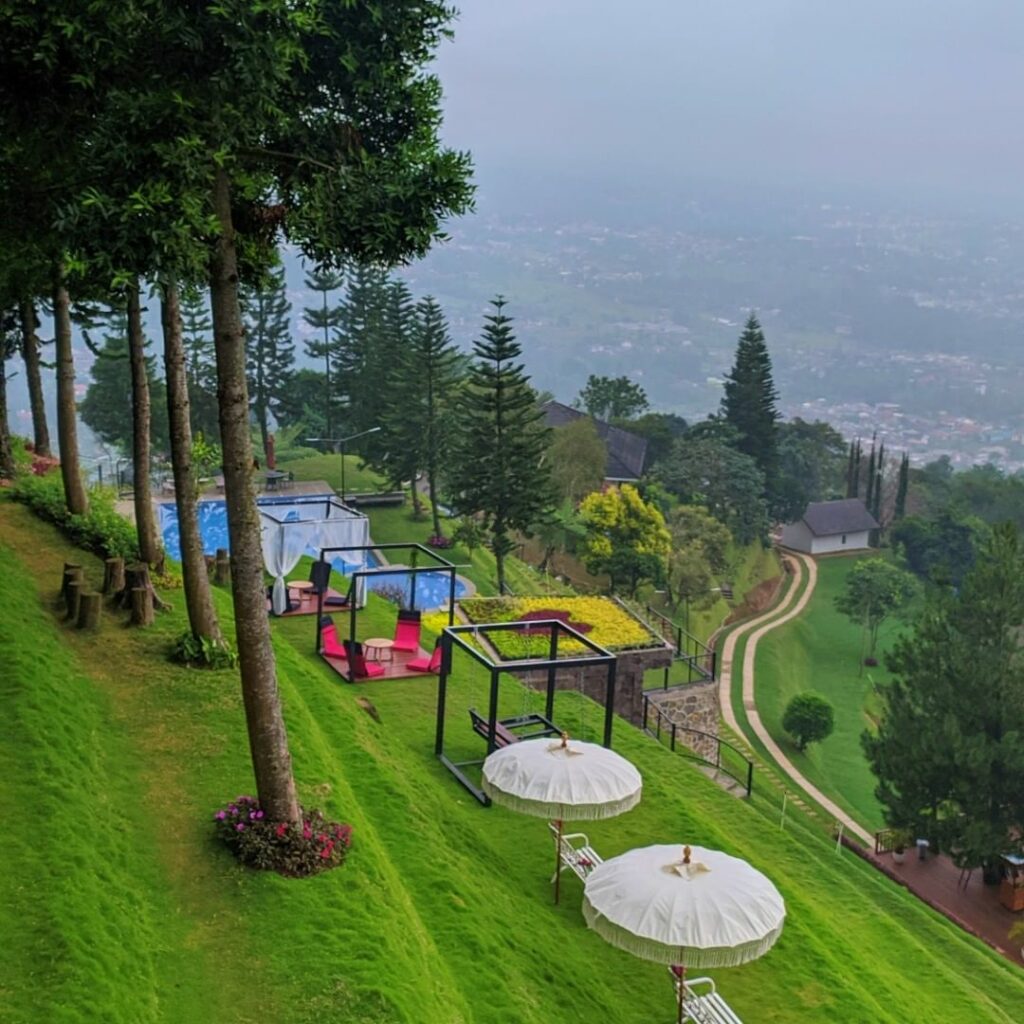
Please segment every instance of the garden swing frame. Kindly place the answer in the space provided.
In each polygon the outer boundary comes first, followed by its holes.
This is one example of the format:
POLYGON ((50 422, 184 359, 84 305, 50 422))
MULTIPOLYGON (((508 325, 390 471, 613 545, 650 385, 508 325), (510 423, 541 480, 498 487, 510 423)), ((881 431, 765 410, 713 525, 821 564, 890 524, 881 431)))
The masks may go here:
POLYGON ((488 671, 490 679, 486 742, 488 755, 498 748, 497 739, 499 693, 502 676, 511 673, 547 671, 544 715, 521 716, 514 721, 517 726, 536 725, 542 727, 525 739, 558 734, 559 730, 552 720, 558 670, 602 666, 606 667, 603 738, 602 745, 608 749, 612 747, 617 660, 615 655, 561 620, 551 619, 447 626, 440 634, 441 662, 438 678, 438 695, 435 740, 435 756, 473 796, 482 806, 491 806, 491 800, 467 775, 465 769, 481 765, 485 758, 455 762, 445 754, 445 720, 448 682, 452 669, 452 656, 456 649, 462 650, 488 671), (547 657, 496 661, 463 637, 500 632, 547 631, 550 639, 547 657), (559 637, 577 641, 591 653, 587 655, 558 658, 559 637))

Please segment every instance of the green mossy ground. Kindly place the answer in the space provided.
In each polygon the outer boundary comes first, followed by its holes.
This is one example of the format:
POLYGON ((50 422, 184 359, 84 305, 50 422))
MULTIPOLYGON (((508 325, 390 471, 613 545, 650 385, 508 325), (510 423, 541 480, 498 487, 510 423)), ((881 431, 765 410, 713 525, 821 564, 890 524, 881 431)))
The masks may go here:
MULTIPOLYGON (((671 991, 665 970, 616 951, 586 929, 579 912, 580 886, 570 878, 559 908, 550 903, 551 848, 543 821, 477 805, 433 758, 435 687, 428 678, 348 687, 313 657, 310 619, 274 622, 279 677, 301 799, 355 825, 355 844, 343 869, 301 882, 242 870, 212 839, 210 817, 219 804, 252 788, 237 675, 184 670, 165 661, 164 651, 185 625, 180 593, 151 630, 130 630, 111 612, 98 635, 81 634, 58 620, 53 600, 63 559, 73 556, 97 582, 102 569, 21 508, 0 501, 0 730, 0 809, 6 833, 0 887, 0 1017, 3 1024, 46 1022, 319 1022, 451 1024, 648 1023, 672 1019, 671 991), (357 696, 374 702, 380 724, 356 703, 357 696)), ((643 804, 623 818, 585 827, 606 857, 650 842, 697 841, 747 858, 773 878, 788 902, 789 920, 778 946, 757 964, 713 974, 741 1018, 762 1022, 1015 1022, 1024 1003, 1024 975, 847 853, 837 856, 827 836, 799 814, 780 832, 774 796, 757 792, 749 803, 728 795, 686 762, 619 722, 615 747, 637 764, 646 779, 643 804)), ((450 723, 452 753, 480 756, 482 744, 468 729, 465 706, 485 701, 484 680, 466 667, 454 682, 450 723)), ((586 732, 596 724, 597 710, 572 693, 560 696, 556 714, 586 732)), ((374 601, 367 625, 383 631, 394 611, 374 601)), ((516 711, 536 700, 511 686, 503 705, 516 711)), ((230 597, 219 591, 217 604, 227 616, 230 597)))

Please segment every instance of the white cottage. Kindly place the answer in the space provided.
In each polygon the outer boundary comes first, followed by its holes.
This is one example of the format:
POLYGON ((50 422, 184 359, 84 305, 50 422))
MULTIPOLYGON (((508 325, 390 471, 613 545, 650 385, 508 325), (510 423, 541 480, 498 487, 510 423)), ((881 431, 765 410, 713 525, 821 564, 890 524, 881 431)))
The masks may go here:
POLYGON ((863 501, 858 498, 810 503, 801 520, 784 526, 782 532, 782 545, 798 551, 815 554, 867 549, 871 531, 879 528, 879 524, 867 510, 863 501))

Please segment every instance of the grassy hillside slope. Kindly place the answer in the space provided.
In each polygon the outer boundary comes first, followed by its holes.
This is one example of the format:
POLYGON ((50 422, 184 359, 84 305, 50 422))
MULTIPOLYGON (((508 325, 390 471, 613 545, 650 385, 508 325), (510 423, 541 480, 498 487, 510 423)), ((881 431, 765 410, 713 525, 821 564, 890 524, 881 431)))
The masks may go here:
MULTIPOLYGON (((0 649, 17 672, 2 674, 2 818, 18 837, 0 878, 0 1021, 244 1022, 258 1020, 449 1024, 525 1022, 648 1024, 671 1016, 671 993, 665 970, 615 950, 586 929, 579 912, 579 885, 570 879, 559 908, 550 904, 551 849, 544 822, 477 805, 432 758, 434 686, 430 678, 347 687, 311 655, 312 625, 307 618, 274 623, 280 680, 301 798, 354 825, 355 843, 344 868, 313 880, 297 881, 243 871, 210 840, 210 816, 220 803, 252 788, 236 675, 190 672, 163 661, 163 646, 185 626, 181 600, 148 631, 129 630, 111 613, 98 636, 78 633, 55 620, 51 602, 63 558, 73 553, 96 581, 101 568, 19 507, 0 501, 0 649), (361 694, 377 705, 379 724, 355 703, 361 694)), ((714 975, 741 1018, 765 1022, 933 1020, 1011 1024, 1024 1002, 1024 974, 943 920, 851 855, 836 856, 829 839, 797 816, 780 833, 774 805, 756 794, 750 803, 729 796, 681 759, 619 722, 615 747, 637 764, 646 779, 643 804, 625 817, 586 828, 605 857, 650 842, 695 841, 746 857, 773 878, 788 902, 789 920, 778 946, 760 962, 714 975)), ((460 665, 451 715, 453 752, 482 750, 464 722, 466 704, 483 701, 484 681, 460 665)), ((555 712, 574 725, 586 701, 564 694, 555 712)), ((370 613, 384 627, 391 610, 376 603, 370 613)), ((530 702, 510 689, 506 703, 530 702)))
MULTIPOLYGON (((805 613, 761 638, 756 657, 756 701, 764 724, 789 757, 811 781, 871 829, 883 827, 881 809, 874 795, 875 779, 865 759, 859 742, 862 731, 871 725, 875 700, 872 683, 889 679, 883 665, 858 673, 861 645, 860 629, 834 609, 835 598, 842 592, 846 577, 859 559, 846 557, 819 559, 817 586, 805 613), (813 690, 828 699, 835 707, 835 729, 831 737, 800 754, 782 728, 781 719, 788 701, 798 692, 813 690)), ((892 619, 882 627, 878 649, 883 653, 894 635, 905 626, 892 619)))

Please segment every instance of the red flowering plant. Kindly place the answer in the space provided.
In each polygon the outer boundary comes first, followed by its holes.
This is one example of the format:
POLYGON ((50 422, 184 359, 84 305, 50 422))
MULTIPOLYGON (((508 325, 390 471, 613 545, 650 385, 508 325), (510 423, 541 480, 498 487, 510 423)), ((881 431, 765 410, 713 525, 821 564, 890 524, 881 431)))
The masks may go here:
POLYGON ((242 863, 257 869, 274 871, 287 876, 304 877, 342 865, 352 841, 351 825, 327 821, 320 810, 303 810, 301 822, 274 822, 266 817, 257 800, 250 796, 240 796, 214 814, 216 833, 242 863))
POLYGON ((453 540, 441 534, 434 534, 429 537, 427 541, 427 545, 436 549, 447 549, 453 547, 453 540))

